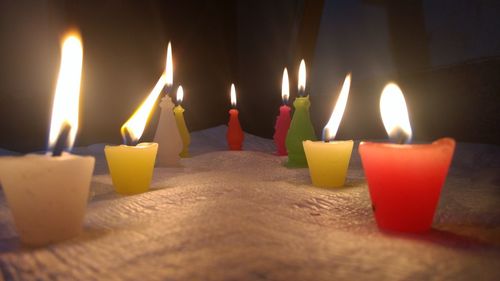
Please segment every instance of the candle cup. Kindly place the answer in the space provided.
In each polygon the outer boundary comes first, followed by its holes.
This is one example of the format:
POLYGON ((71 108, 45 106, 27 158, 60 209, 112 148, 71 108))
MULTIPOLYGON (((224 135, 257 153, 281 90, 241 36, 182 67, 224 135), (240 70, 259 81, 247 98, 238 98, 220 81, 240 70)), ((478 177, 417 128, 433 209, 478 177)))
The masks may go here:
POLYGON ((124 145, 116 146, 105 146, 105 154, 114 187, 117 193, 128 195, 141 193, 148 191, 151 183, 158 147, 158 143, 141 143, 136 146, 128 146, 124 145))
POLYGON ((340 187, 344 185, 347 171, 353 147, 353 140, 348 140, 346 141, 333 141, 329 142, 317 141, 304 141, 303 144, 308 164, 311 179, 314 186, 327 188, 330 187, 340 187))
POLYGON ((63 152, 63 156, 53 157, 46 155, 36 155, 32 154, 20 157, 0 157, 0 178, 5 194, 8 206, 11 210, 16 228, 22 243, 34 246, 40 246, 72 238, 80 234, 82 230, 82 225, 89 194, 89 190, 95 159, 89 156, 78 156, 63 152))
POLYGON ((448 138, 442 138, 430 144, 420 145, 404 145, 381 143, 362 142, 358 147, 369 188, 375 218, 379 228, 390 231, 413 232, 417 233, 426 231, 430 229, 442 187, 445 181, 455 146, 455 140, 448 138))

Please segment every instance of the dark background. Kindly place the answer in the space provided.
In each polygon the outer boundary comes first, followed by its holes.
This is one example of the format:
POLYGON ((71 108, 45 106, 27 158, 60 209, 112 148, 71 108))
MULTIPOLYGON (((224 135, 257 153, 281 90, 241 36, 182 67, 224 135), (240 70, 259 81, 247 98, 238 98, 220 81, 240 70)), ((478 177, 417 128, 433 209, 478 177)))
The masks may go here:
MULTIPOLYGON (((29 151, 45 149, 54 90, 60 58, 60 38, 67 26, 77 26, 81 31, 84 47, 84 62, 79 134, 76 145, 105 142, 120 143, 119 128, 151 90, 164 68, 167 41, 173 41, 174 83, 183 85, 185 92, 186 121, 190 130, 199 130, 226 123, 229 106, 229 87, 231 82, 236 83, 241 124, 247 132, 270 138, 281 101, 280 92, 283 67, 289 67, 292 101, 295 96, 298 65, 301 58, 305 58, 308 66, 308 91, 312 102, 311 113, 318 135, 329 117, 341 84, 347 72, 352 71, 353 79, 349 102, 338 135, 340 139, 387 138, 379 116, 378 101, 382 88, 390 79, 398 82, 406 96, 415 140, 429 141, 442 136, 451 136, 460 141, 499 144, 500 34, 500 2, 483 0, 410 0, 406 1, 356 0, 203 1, 145 1, 101 0, 59 1, 51 0, 29 1, 0 0, 0 147, 17 151, 29 151)), ((158 115, 156 110, 142 140, 152 139, 158 115)))

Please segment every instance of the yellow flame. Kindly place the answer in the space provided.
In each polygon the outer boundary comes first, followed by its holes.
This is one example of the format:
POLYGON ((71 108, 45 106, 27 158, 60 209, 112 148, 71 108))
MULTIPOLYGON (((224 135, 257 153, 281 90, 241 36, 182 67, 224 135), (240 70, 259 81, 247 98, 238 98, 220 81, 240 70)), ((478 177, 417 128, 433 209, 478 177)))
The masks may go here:
POLYGON ((169 42, 167 50, 166 69, 165 71, 166 75, 166 85, 170 86, 173 85, 173 69, 172 54, 172 50, 171 43, 169 42))
POLYGON ((184 95, 183 87, 181 86, 179 86, 177 92, 176 97, 177 101, 179 104, 182 103, 184 95))
POLYGON ((73 146, 78 128, 79 102, 80 88, 82 69, 83 49, 79 33, 72 31, 65 36, 62 44, 61 61, 54 99, 52 113, 49 137, 49 147, 53 148, 64 123, 68 123, 71 127, 67 143, 69 150, 73 146))
POLYGON ((231 104, 234 108, 235 106, 236 108, 237 102, 236 92, 234 84, 231 84, 230 96, 231 100, 231 104))
POLYGON ((298 86, 298 90, 301 91, 305 91, 306 85, 306 68, 304 59, 302 59, 299 68, 298 86))
POLYGON ((388 83, 385 87, 382 93, 380 101, 380 110, 383 123, 385 128, 387 132, 390 137, 395 137, 395 134, 398 134, 398 131, 401 131, 408 136, 408 139, 411 139, 412 131, 409 119, 408 112, 404 96, 400 88, 394 83, 388 83))
POLYGON ((166 83, 166 75, 164 72, 149 95, 131 117, 122 125, 121 130, 122 136, 125 136, 125 129, 127 129, 134 141, 138 141, 142 135, 144 131, 146 123, 149 118, 153 108, 157 99, 161 93, 166 83))
POLYGON ((323 139, 326 141, 329 141, 334 139, 338 130, 341 120, 343 116, 348 99, 350 89, 351 79, 351 75, 350 73, 346 75, 345 80, 338 98, 331 116, 326 126, 325 126, 323 139))
POLYGON ((287 102, 289 98, 289 80, 288 73, 286 68, 284 68, 283 76, 282 81, 282 98, 283 102, 287 102))

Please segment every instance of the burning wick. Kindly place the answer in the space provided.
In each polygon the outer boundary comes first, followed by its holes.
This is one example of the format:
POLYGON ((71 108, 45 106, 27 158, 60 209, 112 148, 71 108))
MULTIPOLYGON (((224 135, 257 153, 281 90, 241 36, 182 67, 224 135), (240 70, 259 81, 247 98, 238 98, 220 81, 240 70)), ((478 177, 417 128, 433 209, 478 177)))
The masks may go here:
POLYGON ((137 141, 135 141, 128 129, 126 128, 127 127, 123 128, 123 141, 125 145, 131 146, 135 146, 137 145, 137 141))
POLYGON ((394 128, 390 134, 390 137, 392 141, 398 144, 404 144, 408 142, 409 140, 409 135, 399 126, 398 126, 394 128))
POLYGON ((71 130, 71 125, 66 121, 64 121, 61 127, 61 130, 59 135, 55 143, 52 154, 53 157, 61 156, 63 152, 67 145, 69 134, 71 130))
POLYGON ((330 141, 330 131, 328 127, 325 127, 323 130, 322 134, 322 138, 325 143, 329 143, 330 141))

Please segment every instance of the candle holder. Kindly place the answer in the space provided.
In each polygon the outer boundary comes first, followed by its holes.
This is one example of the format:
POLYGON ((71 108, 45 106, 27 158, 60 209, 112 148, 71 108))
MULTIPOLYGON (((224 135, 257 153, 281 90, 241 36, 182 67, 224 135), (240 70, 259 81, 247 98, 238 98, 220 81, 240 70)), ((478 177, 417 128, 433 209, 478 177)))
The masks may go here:
POLYGON ((344 185, 347 171, 353 147, 353 140, 348 140, 346 141, 335 141, 327 142, 319 141, 315 142, 311 141, 304 141, 303 144, 308 164, 311 179, 314 186, 321 187, 340 187, 344 185))
POLYGON ((22 242, 28 245, 40 246, 72 238, 80 234, 82 230, 82 225, 89 194, 89 190, 95 159, 89 156, 78 156, 63 152, 62 156, 54 157, 33 154, 20 157, 0 157, 0 177, 8 205, 11 210, 16 228, 22 242))
POLYGON ((157 165, 164 167, 173 167, 180 166, 180 156, 179 156, 183 149, 183 143, 173 112, 174 105, 170 97, 167 95, 162 98, 160 105, 161 111, 157 129, 154 138, 154 142, 158 144, 158 154, 157 165))
POLYGON ((309 112, 310 105, 309 96, 304 97, 298 97, 293 103, 295 110, 286 139, 286 146, 288 153, 288 160, 285 165, 286 167, 293 168, 303 168, 307 167, 307 162, 302 142, 306 140, 316 140, 314 129, 311 123, 309 112))
POLYGON ((148 191, 151 183, 158 147, 158 143, 141 143, 136 146, 129 146, 125 145, 115 146, 105 146, 105 155, 110 172, 113 184, 117 193, 128 195, 141 193, 148 191))
POLYGON ((390 231, 413 232, 424 232, 430 229, 442 187, 445 181, 455 146, 455 140, 448 138, 442 138, 430 144, 420 145, 406 145, 383 143, 362 142, 359 146, 359 151, 367 180, 374 214, 379 228, 390 231))

